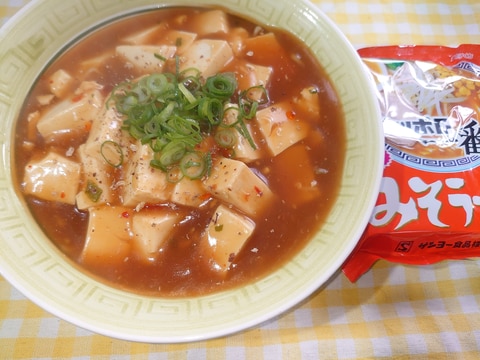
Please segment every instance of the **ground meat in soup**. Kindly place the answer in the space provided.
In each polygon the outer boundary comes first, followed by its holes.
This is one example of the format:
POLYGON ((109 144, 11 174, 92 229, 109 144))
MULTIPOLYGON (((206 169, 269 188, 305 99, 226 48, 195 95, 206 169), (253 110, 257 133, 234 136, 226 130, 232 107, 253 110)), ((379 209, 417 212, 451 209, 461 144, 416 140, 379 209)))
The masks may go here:
MULTIPOLYGON (((139 293, 160 296, 188 296, 210 293, 252 282, 270 273, 297 254, 321 226, 335 199, 343 164, 345 135, 343 115, 333 86, 321 67, 301 42, 285 32, 260 26, 217 9, 172 8, 141 13, 116 21, 90 33, 58 57, 37 80, 19 117, 14 151, 18 186, 35 218, 51 241, 84 271, 113 286, 139 293), (206 106, 207 114, 187 130, 189 137, 197 128, 200 134, 191 145, 187 140, 171 147, 181 151, 167 157, 167 140, 153 135, 137 122, 146 113, 157 114, 164 111, 165 129, 173 123, 172 118, 182 118, 181 130, 196 117, 201 97, 218 97, 206 106), (226 100, 206 90, 208 80, 236 85, 226 100), (152 98, 140 116, 135 106, 147 96, 152 98), (171 91, 168 100, 160 97, 162 80, 171 91)), ((148 117, 148 128, 160 126, 148 117)), ((171 138, 180 137, 177 133, 163 136, 171 138)))

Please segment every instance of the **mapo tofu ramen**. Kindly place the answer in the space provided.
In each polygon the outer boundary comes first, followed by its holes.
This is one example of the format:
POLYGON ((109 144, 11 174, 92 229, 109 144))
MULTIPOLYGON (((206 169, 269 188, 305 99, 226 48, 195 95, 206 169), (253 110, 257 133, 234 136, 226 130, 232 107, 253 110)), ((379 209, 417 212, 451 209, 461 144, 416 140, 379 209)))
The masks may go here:
POLYGON ((25 104, 18 122, 14 153, 19 187, 33 215, 47 235, 61 251, 91 275, 120 289, 157 296, 189 296, 210 293, 252 282, 273 271, 293 257, 320 228, 335 199, 343 165, 345 134, 343 117, 334 88, 320 66, 301 42, 285 32, 260 26, 217 9, 169 8, 133 15, 98 29, 73 45, 53 62, 38 79, 25 104))

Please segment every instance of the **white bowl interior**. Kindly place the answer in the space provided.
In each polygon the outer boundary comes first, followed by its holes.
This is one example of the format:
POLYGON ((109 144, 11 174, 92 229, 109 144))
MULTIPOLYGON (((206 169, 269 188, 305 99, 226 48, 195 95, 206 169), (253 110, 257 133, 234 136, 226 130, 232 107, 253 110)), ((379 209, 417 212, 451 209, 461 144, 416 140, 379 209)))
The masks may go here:
POLYGON ((55 54, 81 33, 110 18, 129 13, 134 9, 157 8, 159 2, 148 0, 124 1, 86 0, 67 1, 61 0, 31 1, 0 30, 0 118, 1 150, 0 183, 0 271, 4 277, 33 301, 48 311, 79 326, 109 336, 136 341, 169 343, 201 340, 225 335, 254 326, 283 312, 304 299, 328 280, 339 268, 357 242, 368 220, 375 201, 383 166, 383 140, 379 113, 372 86, 361 61, 345 38, 331 21, 307 1, 277 0, 212 0, 189 1, 162 0, 163 5, 215 5, 227 7, 237 14, 248 13, 250 18, 264 24, 285 27, 306 43, 312 50, 331 78, 341 99, 347 125, 347 150, 340 194, 322 229, 298 255, 277 271, 254 283, 242 288, 191 299, 162 299, 139 296, 114 289, 96 281, 74 267, 50 242, 25 210, 25 206, 14 190, 11 167, 11 146, 15 121, 23 101, 36 77, 55 54))

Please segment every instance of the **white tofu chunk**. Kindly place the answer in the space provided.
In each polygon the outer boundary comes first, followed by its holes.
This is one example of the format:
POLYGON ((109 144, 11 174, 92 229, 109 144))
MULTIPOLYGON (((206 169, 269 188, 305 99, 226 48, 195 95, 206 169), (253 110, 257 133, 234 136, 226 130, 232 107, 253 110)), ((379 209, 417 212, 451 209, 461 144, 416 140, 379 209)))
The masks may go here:
POLYGON ((322 184, 316 179, 315 171, 310 158, 312 149, 302 144, 297 144, 287 149, 277 156, 272 159, 271 165, 274 171, 281 171, 281 169, 289 169, 289 176, 286 176, 282 181, 277 183, 276 190, 283 195, 281 200, 295 208, 311 201, 319 201, 321 193, 322 184))
POLYGON ((39 120, 41 119, 41 115, 40 111, 37 110, 33 112, 28 114, 27 119, 27 139, 34 142, 38 135, 37 130, 37 125, 39 120))
POLYGON ((250 216, 260 215, 264 208, 273 200, 274 195, 267 185, 244 163, 241 161, 225 158, 219 158, 214 161, 210 175, 207 179, 203 181, 206 188, 213 196, 228 204, 230 204, 250 216))
POLYGON ((166 60, 171 59, 176 53, 176 46, 158 45, 121 45, 116 47, 116 52, 128 65, 133 67, 139 74, 148 74, 162 72, 165 64, 166 60))
POLYGON ((49 89, 53 95, 59 98, 63 97, 72 87, 74 85, 75 79, 66 71, 62 69, 59 69, 50 76, 48 80, 49 89))
MULTIPOLYGON (((255 141, 252 135, 252 139, 255 145, 255 150, 251 145, 247 139, 234 128, 235 140, 235 144, 233 147, 234 158, 240 160, 244 162, 249 163, 261 157, 262 153, 259 146, 255 141)), ((224 124, 231 125, 237 121, 238 113, 238 106, 234 104, 226 104, 225 109, 230 109, 225 112, 223 120, 224 124)), ((246 126, 248 131, 253 135, 252 128, 247 121, 246 126)))
POLYGON ((131 247, 131 229, 130 218, 124 215, 131 209, 122 207, 104 206, 89 208, 89 217, 88 226, 85 243, 81 255, 81 261, 90 264, 94 263, 106 264, 113 262, 123 262, 127 256, 128 258, 131 247))
POLYGON ((180 71, 192 68, 198 69, 205 78, 216 74, 222 71, 222 70, 233 58, 233 52, 229 44, 225 40, 203 39, 201 40, 197 40, 189 47, 184 52, 180 61, 180 71))
POLYGON ((123 191, 123 204, 126 206, 136 207, 139 203, 157 203, 167 201, 171 198, 173 184, 168 181, 166 175, 163 171, 151 167, 150 162, 153 158, 153 151, 148 144, 143 145, 138 142, 137 148, 129 161, 128 165, 125 170, 125 185, 123 191))
POLYGON ((265 138, 267 146, 273 155, 277 155, 289 147, 303 139, 307 136, 309 128, 307 123, 297 118, 290 104, 283 102, 268 107, 257 112, 256 119, 259 125, 259 128, 265 138))
MULTIPOLYGON (((239 87, 242 90, 246 90, 252 87, 261 85, 267 87, 270 80, 273 70, 271 67, 264 66, 247 63, 244 66, 240 67, 238 74, 237 72, 239 87)), ((249 96, 251 99, 259 101, 265 93, 260 89, 253 89, 249 92, 249 96)))
POLYGON ((86 77, 88 74, 93 73, 98 73, 98 69, 114 56, 114 52, 112 51, 108 51, 82 61, 79 65, 79 73, 82 73, 83 77, 86 77))
POLYGON ((210 197, 203 186, 202 182, 199 180, 191 180, 184 177, 181 181, 177 182, 172 190, 171 201, 180 205, 188 206, 193 207, 199 207, 203 203, 210 197))
POLYGON ((177 30, 171 30, 166 33, 164 37, 161 38, 160 42, 166 45, 175 46, 177 49, 177 54, 181 55, 197 38, 197 34, 195 33, 177 30))
POLYGON ((319 114, 320 112, 319 91, 314 87, 310 87, 303 89, 300 93, 300 95, 294 98, 294 102, 297 110, 303 112, 313 114, 319 114))
POLYGON ((146 29, 139 32, 133 34, 121 40, 123 43, 131 45, 141 45, 154 44, 165 30, 167 26, 165 23, 161 23, 152 26, 146 29))
POLYGON ((82 130, 87 128, 90 122, 97 117, 103 106, 104 99, 99 89, 101 87, 97 84, 83 83, 72 98, 66 99, 53 106, 43 114, 37 123, 37 129, 41 135, 45 138, 59 134, 69 132, 75 130, 82 130))
POLYGON ((78 190, 81 173, 81 168, 80 164, 50 151, 42 160, 34 161, 28 163, 25 168, 23 183, 25 193, 33 195, 41 199, 51 201, 56 201, 69 204, 75 204, 75 196, 78 190))
POLYGON ((45 94, 41 95, 38 95, 36 98, 38 103, 42 106, 46 106, 51 104, 55 98, 55 95, 51 94, 45 94))
POLYGON ((83 181, 83 187, 76 196, 76 205, 81 211, 90 207, 97 206, 111 202, 113 199, 113 195, 111 190, 112 178, 110 175, 109 166, 103 159, 86 152, 86 145, 80 145, 77 151, 81 158, 83 181), (88 195, 89 192, 101 192, 96 201, 93 200, 91 196, 88 195))
POLYGON ((196 16, 192 26, 196 29, 196 30, 200 36, 215 34, 220 33, 226 34, 229 30, 229 26, 228 22, 227 15, 224 11, 220 10, 213 10, 204 12, 196 16))
POLYGON ((242 249, 252 234, 255 228, 255 223, 248 218, 235 212, 224 205, 220 205, 215 211, 212 220, 209 224, 204 238, 204 242, 207 254, 211 257, 211 263, 216 270, 224 272, 228 270, 235 257, 242 249))
POLYGON ((154 210, 143 210, 137 213, 134 213, 132 217, 132 226, 133 240, 135 248, 145 261, 154 261, 166 243, 172 236, 175 227, 181 218, 180 215, 172 211, 164 209, 156 209, 154 210))
POLYGON ((244 41, 250 37, 250 35, 246 29, 242 27, 238 27, 230 30, 228 40, 231 47, 233 51, 236 56, 240 56, 243 52, 244 46, 244 41))
POLYGON ((93 121, 87 141, 85 143, 85 151, 88 155, 96 157, 100 160, 104 160, 101 154, 101 146, 106 141, 112 141, 118 144, 122 147, 126 147, 129 145, 127 134, 122 129, 123 120, 114 107, 110 107, 99 114, 93 121))

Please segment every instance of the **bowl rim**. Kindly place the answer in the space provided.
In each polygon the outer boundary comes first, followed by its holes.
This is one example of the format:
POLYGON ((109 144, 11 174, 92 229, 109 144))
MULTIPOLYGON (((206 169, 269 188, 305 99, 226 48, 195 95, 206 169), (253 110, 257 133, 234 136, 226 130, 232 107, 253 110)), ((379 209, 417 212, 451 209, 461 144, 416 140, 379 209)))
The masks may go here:
MULTIPOLYGON (((249 315, 250 305, 247 300, 236 297, 234 293, 242 292, 245 299, 252 298, 258 292, 268 291, 275 280, 275 276, 269 276, 253 289, 236 289, 201 297, 202 302, 193 302, 174 308, 178 300, 152 298, 123 292, 101 283, 95 284, 101 293, 111 295, 111 302, 125 298, 135 302, 139 299, 138 307, 151 306, 169 319, 176 319, 169 312, 180 311, 186 307, 202 313, 201 324, 196 322, 193 329, 183 333, 176 331, 158 331, 150 325, 145 331, 129 329, 126 319, 110 319, 101 317, 92 307, 80 313, 51 293, 44 291, 28 282, 29 270, 19 271, 17 264, 13 264, 0 255, 0 272, 15 288, 32 301, 50 313, 75 325, 97 333, 125 340, 154 343, 178 343, 205 340, 233 334, 259 325, 282 314, 302 302, 319 289, 336 273, 358 242, 368 221, 376 200, 376 196, 366 196, 378 193, 383 169, 383 135, 380 119, 380 108, 374 96, 374 85, 354 48, 336 25, 314 4, 306 0, 276 0, 263 6, 283 6, 300 13, 313 23, 320 23, 332 31, 329 36, 340 42, 336 44, 351 57, 351 63, 359 73, 358 77, 372 95, 366 98, 369 103, 364 106, 369 115, 376 117, 377 125, 370 141, 374 141, 376 145, 370 150, 375 157, 371 159, 372 169, 371 180, 361 207, 364 211, 363 216, 356 222, 360 225, 350 234, 351 238, 343 247, 326 271, 314 279, 308 279, 298 282, 302 289, 298 294, 272 299, 272 305, 262 313, 254 312, 249 315), (233 300, 238 302, 238 314, 242 320, 226 324, 218 324, 209 317, 215 315, 215 311, 207 308, 214 302, 221 306, 227 306, 221 302, 233 300), (166 314, 162 312, 168 306, 166 314), (111 325, 104 322, 111 321, 111 325)), ((27 21, 33 12, 59 3, 64 0, 33 0, 21 9, 3 25, 0 31, 0 40, 12 33, 18 33, 23 22, 27 21)), ((141 6, 136 8, 159 8, 163 6, 178 5, 192 6, 193 2, 186 0, 164 0, 160 6, 156 1, 140 0, 141 6)), ((7 177, 12 178, 10 171, 10 141, 2 142, 3 157, 2 164, 7 177)), ((69 276, 89 282, 94 281, 91 277, 75 270, 70 274, 62 268, 58 279, 69 281, 69 276)), ((56 253, 56 258, 63 258, 62 262, 69 263, 52 244, 34 242, 34 245, 49 253, 56 253)), ((228 2, 219 0, 199 0, 193 5, 206 6, 222 6, 228 2)), ((304 254, 298 254, 291 262, 296 267, 304 254)), ((132 9, 116 12, 111 18, 132 12, 132 9)), ((12 191, 9 189, 8 199, 14 201, 12 191)), ((5 241, 6 235, 0 235, 0 244, 5 241)), ((84 289, 76 289, 85 298, 84 289)), ((291 277, 287 270, 282 276, 291 277)), ((249 4, 260 0, 247 0, 249 4)), ((2 227, 9 224, 0 221, 2 227)), ((139 314, 132 310, 132 316, 139 314)), ((141 316, 138 321, 145 320, 141 316)), ((0 56, 0 66, 3 61, 0 56)), ((58 286, 52 282, 53 287, 58 286)))

